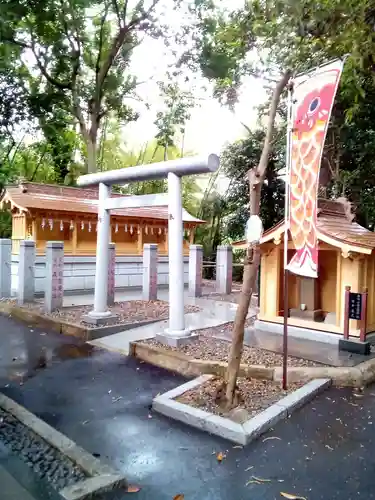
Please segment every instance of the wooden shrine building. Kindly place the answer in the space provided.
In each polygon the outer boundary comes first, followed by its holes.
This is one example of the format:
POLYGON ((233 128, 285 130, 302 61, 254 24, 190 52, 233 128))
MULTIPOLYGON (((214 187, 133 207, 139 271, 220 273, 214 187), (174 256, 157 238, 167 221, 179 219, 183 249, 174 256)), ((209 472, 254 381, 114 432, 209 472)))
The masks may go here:
MULTIPOLYGON (((18 282, 19 248, 21 240, 30 239, 35 241, 36 250, 35 273, 35 293, 44 293, 45 259, 45 250, 47 241, 64 241, 64 293, 91 293, 95 285, 96 252, 98 199, 98 188, 80 188, 24 182, 17 185, 7 185, 0 199, 0 207, 9 208, 12 216, 12 294, 16 293, 18 282)), ((158 256, 157 281, 159 286, 167 286, 169 282, 168 243, 168 206, 151 207, 111 210, 111 241, 115 243, 116 257, 115 284, 116 288, 141 287, 143 271, 143 245, 149 243, 158 244, 158 256)), ((184 256, 184 283, 188 282, 189 245, 193 242, 195 228, 203 222, 183 210, 184 238, 183 244, 184 256)))
MULTIPOLYGON (((44 254, 46 241, 64 241, 64 254, 73 256, 84 255, 96 255, 96 236, 98 201, 98 189, 92 188, 87 189, 25 182, 17 185, 10 185, 6 187, 0 200, 0 207, 11 209, 12 217, 12 254, 19 254, 19 241, 25 239, 31 239, 35 241, 37 254, 44 254)), ((111 241, 116 243, 116 255, 142 255, 144 243, 157 243, 160 255, 168 255, 168 206, 121 209, 111 211, 111 241)), ((204 222, 183 211, 183 219, 185 232, 184 243, 184 253, 188 254, 189 246, 193 241, 196 226, 204 222)))
MULTIPOLYGON (((317 224, 319 245, 318 270, 318 279, 306 278, 288 273, 289 299, 289 315, 288 324, 294 327, 294 331, 303 335, 307 331, 318 339, 323 339, 321 334, 344 334, 345 287, 350 286, 352 292, 362 292, 368 287, 367 318, 366 333, 375 332, 375 233, 368 230, 353 221, 354 217, 351 211, 350 203, 345 199, 331 200, 319 199, 317 224)), ((284 248, 284 220, 264 233, 261 242, 260 310, 256 327, 261 330, 282 332, 284 308, 283 286, 284 248)), ((349 330, 350 336, 359 337, 360 331, 360 321, 350 319, 349 330)), ((294 253, 293 243, 288 241, 288 262, 294 253)), ((234 243, 234 248, 246 248, 246 241, 234 243)))

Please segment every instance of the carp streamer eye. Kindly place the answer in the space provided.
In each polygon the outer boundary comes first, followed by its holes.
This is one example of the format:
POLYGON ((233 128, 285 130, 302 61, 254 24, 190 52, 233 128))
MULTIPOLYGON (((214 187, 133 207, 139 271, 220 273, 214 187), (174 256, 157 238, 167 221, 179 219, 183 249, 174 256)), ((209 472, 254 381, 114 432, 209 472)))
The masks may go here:
POLYGON ((311 102, 309 107, 308 114, 312 115, 313 114, 316 112, 320 104, 320 99, 319 97, 315 97, 311 102))

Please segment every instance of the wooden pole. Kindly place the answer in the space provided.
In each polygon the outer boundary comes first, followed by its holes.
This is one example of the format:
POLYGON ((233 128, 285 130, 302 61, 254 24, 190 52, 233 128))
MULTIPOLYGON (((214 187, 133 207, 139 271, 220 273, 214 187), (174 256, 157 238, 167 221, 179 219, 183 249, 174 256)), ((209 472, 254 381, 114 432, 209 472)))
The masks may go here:
POLYGON ((291 156, 290 152, 291 146, 291 136, 293 123, 292 122, 292 105, 293 107, 292 98, 292 92, 293 88, 291 83, 288 87, 288 108, 286 148, 285 197, 285 205, 284 212, 285 216, 284 227, 284 274, 284 311, 283 334, 283 367, 282 386, 283 390, 287 390, 287 371, 288 349, 288 318, 289 308, 288 285, 288 271, 287 267, 288 261, 288 236, 289 214, 289 179, 291 156))
POLYGON ((344 339, 348 340, 349 338, 349 299, 351 288, 350 286, 345 286, 345 290, 344 309, 344 331, 343 333, 344 339))
POLYGON ((368 288, 365 288, 363 293, 362 294, 362 304, 361 319, 360 340, 361 342, 365 342, 366 340, 367 317, 367 306, 368 292, 368 288))

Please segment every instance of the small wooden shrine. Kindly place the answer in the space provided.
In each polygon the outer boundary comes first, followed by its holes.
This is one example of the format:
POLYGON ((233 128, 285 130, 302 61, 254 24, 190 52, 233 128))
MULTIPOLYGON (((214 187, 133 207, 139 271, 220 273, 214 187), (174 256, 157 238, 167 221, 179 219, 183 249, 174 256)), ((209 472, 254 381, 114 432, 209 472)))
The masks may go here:
MULTIPOLYGON (((92 188, 86 189, 62 186, 24 182, 17 185, 7 185, 0 199, 0 207, 10 209, 12 214, 12 254, 19 254, 19 240, 30 239, 35 241, 37 254, 44 254, 47 241, 64 241, 64 253, 70 255, 96 255, 96 238, 98 203, 98 188, 92 188)), ((168 255, 168 206, 120 209, 111 211, 111 241, 116 243, 116 255, 141 255, 143 251, 143 245, 147 243, 157 243, 159 255, 168 255)), ((190 244, 193 243, 195 227, 204 222, 194 217, 183 209, 184 235, 184 254, 188 253, 190 244)))
MULTIPOLYGON (((366 287, 368 292, 366 333, 375 332, 375 233, 368 230, 353 221, 354 217, 349 202, 343 199, 333 200, 318 199, 318 216, 317 223, 319 246, 318 279, 306 278, 288 273, 289 299, 289 315, 288 324, 297 328, 336 334, 343 334, 345 318, 345 287, 350 285, 352 292, 363 292, 366 287)), ((280 330, 283 322, 284 306, 283 288, 284 252, 284 220, 264 233, 261 242, 260 310, 258 318, 260 328, 280 330)), ((360 322, 356 320, 349 320, 349 334, 357 338, 360 334, 360 322)), ((293 243, 288 241, 288 262, 294 253, 293 243)), ((246 248, 246 241, 234 242, 234 248, 246 248)))

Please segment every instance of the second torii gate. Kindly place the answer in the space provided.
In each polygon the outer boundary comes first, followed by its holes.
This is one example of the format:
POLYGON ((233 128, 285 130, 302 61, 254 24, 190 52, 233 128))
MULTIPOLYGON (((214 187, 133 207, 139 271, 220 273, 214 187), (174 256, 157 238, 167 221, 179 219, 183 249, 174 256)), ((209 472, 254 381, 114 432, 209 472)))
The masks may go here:
POLYGON ((91 319, 99 321, 111 316, 107 306, 108 290, 109 241, 110 237, 110 211, 113 209, 168 205, 168 246, 169 268, 169 327, 165 333, 172 337, 182 337, 189 336, 190 332, 185 329, 184 306, 184 276, 182 203, 181 180, 183 176, 215 172, 219 167, 219 159, 217 155, 212 154, 205 157, 190 157, 153 164, 144 165, 80 176, 77 181, 78 186, 86 187, 99 184, 98 217, 97 246, 94 303, 94 309, 87 314, 91 319), (116 184, 151 180, 167 178, 168 182, 168 194, 161 194, 115 197, 111 198, 111 185, 116 184))

